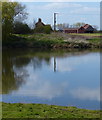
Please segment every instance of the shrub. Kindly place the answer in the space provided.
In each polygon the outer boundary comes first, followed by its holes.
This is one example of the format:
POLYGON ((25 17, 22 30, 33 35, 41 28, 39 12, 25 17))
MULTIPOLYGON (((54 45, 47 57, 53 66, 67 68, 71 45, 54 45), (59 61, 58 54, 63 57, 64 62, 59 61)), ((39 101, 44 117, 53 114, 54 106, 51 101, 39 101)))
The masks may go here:
POLYGON ((39 26, 35 28, 34 31, 36 33, 44 33, 44 26, 39 26))
POLYGON ((44 33, 49 34, 50 34, 52 30, 50 25, 46 25, 45 27, 44 25, 44 33))
POLYGON ((37 33, 43 33, 50 34, 52 30, 50 25, 46 25, 44 26, 39 26, 34 29, 34 32, 37 33))
POLYGON ((14 25, 14 33, 17 34, 26 34, 31 33, 31 30, 27 24, 20 22, 15 22, 14 25))

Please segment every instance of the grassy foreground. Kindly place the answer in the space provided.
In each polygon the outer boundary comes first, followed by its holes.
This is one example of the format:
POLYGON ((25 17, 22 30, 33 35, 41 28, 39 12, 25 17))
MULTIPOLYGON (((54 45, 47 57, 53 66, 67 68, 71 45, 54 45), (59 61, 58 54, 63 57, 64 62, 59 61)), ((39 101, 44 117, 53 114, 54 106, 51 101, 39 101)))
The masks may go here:
POLYGON ((24 48, 22 47, 29 48, 53 48, 51 49, 58 48, 100 48, 101 46, 100 42, 101 38, 100 35, 102 34, 95 34, 97 33, 89 34, 73 34, 57 33, 52 33, 50 34, 39 34, 23 35, 17 35, 17 34, 10 37, 7 41, 3 41, 3 47, 9 47, 24 48))
POLYGON ((2 106, 3 112, 3 116, 1 117, 6 118, 81 118, 83 120, 83 118, 91 118, 95 119, 96 118, 100 118, 100 113, 102 113, 102 110, 101 112, 98 110, 93 110, 79 109, 75 107, 71 107, 57 106, 53 105, 39 104, 26 104, 16 103, 12 104, 8 103, 2 103, 3 105, 2 104, 3 108, 2 106))

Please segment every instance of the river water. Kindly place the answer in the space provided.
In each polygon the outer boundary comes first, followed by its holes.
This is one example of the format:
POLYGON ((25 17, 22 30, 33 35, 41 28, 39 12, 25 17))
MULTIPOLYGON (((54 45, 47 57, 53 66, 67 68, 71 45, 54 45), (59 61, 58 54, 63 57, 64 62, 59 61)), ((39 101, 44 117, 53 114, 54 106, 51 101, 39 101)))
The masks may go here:
POLYGON ((50 51, 43 50, 39 50, 31 49, 27 50, 23 49, 11 49, 9 50, 3 50, 2 77, 2 93, 0 96, 2 95, 2 101, 8 103, 38 103, 49 104, 65 106, 75 106, 79 108, 90 109, 100 109, 100 54, 98 50, 65 50, 48 50, 50 51))

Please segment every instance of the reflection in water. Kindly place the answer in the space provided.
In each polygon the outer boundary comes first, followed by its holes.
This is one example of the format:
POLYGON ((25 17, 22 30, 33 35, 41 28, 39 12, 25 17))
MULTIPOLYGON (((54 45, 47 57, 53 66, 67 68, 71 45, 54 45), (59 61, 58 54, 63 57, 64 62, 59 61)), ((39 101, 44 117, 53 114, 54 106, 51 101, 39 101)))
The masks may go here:
MULTIPOLYGON (((19 62, 15 63, 15 58, 12 58, 10 54, 9 53, 8 51, 7 53, 3 53, 3 55, 2 59, 3 57, 2 62, 3 60, 2 65, 2 90, 3 94, 5 94, 13 90, 17 90, 20 85, 24 83, 23 75, 24 76, 26 77, 26 73, 24 69, 22 69, 22 73, 24 74, 18 76, 17 72, 14 71, 14 65, 15 65, 19 68, 20 67, 20 63, 19 62)), ((22 67, 28 63, 29 61, 25 59, 25 61, 21 59, 21 67, 22 67)))
POLYGON ((84 108, 95 109, 99 109, 99 102, 100 98, 99 91, 99 79, 100 81, 99 74, 99 52, 93 52, 87 51, 79 52, 81 51, 76 52, 62 51, 47 51, 49 52, 41 51, 43 52, 37 51, 28 50, 12 51, 4 50, 3 53, 3 69, 2 73, 3 79, 2 78, 3 86, 3 101, 6 102, 11 102, 13 99, 13 102, 23 102, 25 98, 25 102, 42 103, 50 104, 65 105, 73 105, 84 108), (21 98, 24 97, 23 99, 21 98))
POLYGON ((56 58, 54 56, 54 72, 56 72, 56 58))
POLYGON ((94 89, 86 88, 77 88, 79 89, 72 90, 71 93, 74 97, 80 99, 85 100, 89 99, 87 100, 95 100, 100 101, 100 89, 98 88, 94 89))

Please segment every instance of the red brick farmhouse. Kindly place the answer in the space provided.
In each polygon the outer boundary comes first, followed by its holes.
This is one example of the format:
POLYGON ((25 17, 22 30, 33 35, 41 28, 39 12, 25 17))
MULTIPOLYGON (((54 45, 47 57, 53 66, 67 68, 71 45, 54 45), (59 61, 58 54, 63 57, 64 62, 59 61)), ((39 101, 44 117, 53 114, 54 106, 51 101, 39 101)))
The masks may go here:
POLYGON ((90 25, 88 24, 84 24, 86 25, 79 27, 81 28, 72 28, 64 29, 64 33, 93 33, 94 32, 94 28, 90 25))

